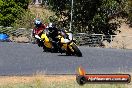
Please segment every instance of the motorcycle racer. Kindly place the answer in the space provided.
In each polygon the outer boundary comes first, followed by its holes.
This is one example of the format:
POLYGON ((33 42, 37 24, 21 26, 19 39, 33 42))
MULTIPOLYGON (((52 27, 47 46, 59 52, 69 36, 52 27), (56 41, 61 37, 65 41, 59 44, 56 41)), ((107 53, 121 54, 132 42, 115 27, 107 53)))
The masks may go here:
POLYGON ((43 42, 42 42, 40 37, 41 37, 42 34, 46 27, 44 24, 42 24, 41 20, 37 18, 34 22, 35 28, 34 26, 33 32, 33 36, 37 39, 37 43, 39 47, 42 46, 43 42))

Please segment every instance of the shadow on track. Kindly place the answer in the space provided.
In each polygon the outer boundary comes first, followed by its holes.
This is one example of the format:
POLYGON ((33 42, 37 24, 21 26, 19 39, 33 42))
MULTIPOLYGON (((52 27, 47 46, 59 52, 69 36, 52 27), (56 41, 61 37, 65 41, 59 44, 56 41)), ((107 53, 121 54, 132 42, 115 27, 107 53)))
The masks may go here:
MULTIPOLYGON (((75 55, 67 55, 61 54, 63 55, 57 55, 60 56, 71 57, 79 57, 75 55)), ((83 57, 83 56, 82 55, 82 57, 83 57)))

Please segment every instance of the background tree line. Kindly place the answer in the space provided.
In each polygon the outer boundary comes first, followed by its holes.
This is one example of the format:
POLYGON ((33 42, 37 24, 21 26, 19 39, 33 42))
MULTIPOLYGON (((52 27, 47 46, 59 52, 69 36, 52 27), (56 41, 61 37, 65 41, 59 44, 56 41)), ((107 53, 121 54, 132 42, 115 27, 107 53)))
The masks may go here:
MULTIPOLYGON (((105 35, 115 34, 115 31, 117 31, 117 27, 121 26, 120 25, 120 22, 118 18, 123 19, 127 19, 127 23, 132 24, 132 1, 130 0, 74 0, 73 10, 73 20, 72 31, 77 32, 81 32, 96 33, 107 34, 105 35)), ((50 7, 53 11, 55 11, 57 16, 59 20, 59 22, 58 22, 61 26, 66 28, 69 29, 69 24, 71 17, 70 18, 71 10, 71 0, 62 0, 58 2, 57 0, 43 0, 43 2, 46 2, 50 7)))
MULTIPOLYGON (((73 0, 74 2, 72 12, 73 10, 72 31, 75 32, 79 32, 96 33, 107 34, 105 35, 114 34, 116 30, 117 32, 117 27, 121 25, 120 24, 119 18, 122 19, 126 19, 128 24, 131 26, 132 26, 132 2, 131 0, 73 0)), ((28 8, 29 2, 32 0, 0 0, 0 25, 5 26, 13 26, 17 27, 18 25, 25 26, 27 22, 31 21, 34 17, 28 10, 28 8)), ((55 0, 43 0, 43 4, 46 5, 48 5, 49 9, 51 9, 56 13, 57 19, 55 18, 56 21, 59 26, 59 27, 69 29, 69 25, 71 18, 71 0, 59 0, 61 1, 55 0)), ((53 20, 54 20, 54 17, 49 18, 53 20)), ((32 27, 27 25, 26 27, 31 28, 29 27, 32 27)))
POLYGON ((0 0, 0 25, 3 26, 10 26, 14 24, 14 23, 17 19, 21 19, 22 15, 25 13, 28 8, 29 0, 0 0))

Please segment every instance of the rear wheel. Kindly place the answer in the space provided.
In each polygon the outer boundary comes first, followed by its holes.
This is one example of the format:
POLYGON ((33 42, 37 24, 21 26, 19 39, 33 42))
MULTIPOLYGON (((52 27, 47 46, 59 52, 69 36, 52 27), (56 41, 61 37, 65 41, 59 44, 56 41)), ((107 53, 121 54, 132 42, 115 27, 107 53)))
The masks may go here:
POLYGON ((74 52, 78 57, 82 57, 82 54, 78 47, 73 43, 71 46, 74 51, 74 52))

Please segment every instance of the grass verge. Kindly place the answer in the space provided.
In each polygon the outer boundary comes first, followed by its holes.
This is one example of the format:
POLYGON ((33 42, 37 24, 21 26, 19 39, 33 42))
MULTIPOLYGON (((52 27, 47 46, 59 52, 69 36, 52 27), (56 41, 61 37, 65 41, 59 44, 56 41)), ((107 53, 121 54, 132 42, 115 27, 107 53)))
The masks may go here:
POLYGON ((19 77, 21 76, 6 77, 4 76, 0 77, 0 88, 132 88, 132 83, 128 84, 86 84, 82 86, 78 85, 75 79, 76 79, 75 76, 50 76, 40 75, 36 75, 34 76, 26 76, 28 77, 23 76, 19 77))

